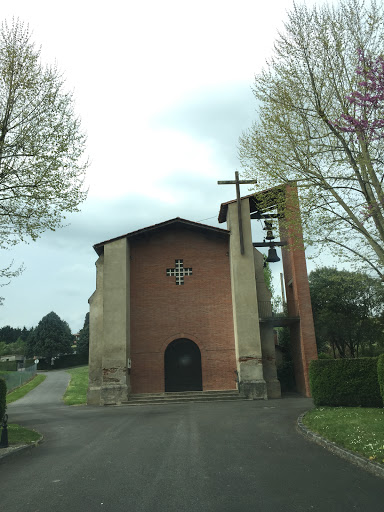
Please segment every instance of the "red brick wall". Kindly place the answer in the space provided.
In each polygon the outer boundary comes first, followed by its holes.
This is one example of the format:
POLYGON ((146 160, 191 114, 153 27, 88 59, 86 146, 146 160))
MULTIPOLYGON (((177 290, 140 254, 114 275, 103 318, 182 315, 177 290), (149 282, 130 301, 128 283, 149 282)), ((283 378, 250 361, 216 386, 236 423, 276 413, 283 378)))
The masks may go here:
POLYGON ((150 233, 144 238, 130 239, 131 255, 131 383, 132 393, 164 392, 164 353, 169 343, 178 338, 188 338, 195 342, 201 350, 203 390, 236 389, 235 372, 236 366, 228 248, 229 238, 220 238, 213 234, 208 234, 174 226, 167 229, 150 233), (166 275, 166 268, 175 268, 175 259, 183 259, 184 268, 192 267, 193 275, 184 277, 184 285, 175 285, 175 277, 166 275))
POLYGON ((317 359, 317 349, 307 271, 302 232, 302 228, 296 187, 286 186, 286 223, 280 223, 280 239, 288 242, 287 248, 283 247, 282 252, 287 299, 290 315, 295 316, 300 316, 300 323, 292 326, 290 330, 291 338, 291 350, 295 373, 296 385, 299 392, 310 397, 309 372, 309 364, 312 359, 317 359))

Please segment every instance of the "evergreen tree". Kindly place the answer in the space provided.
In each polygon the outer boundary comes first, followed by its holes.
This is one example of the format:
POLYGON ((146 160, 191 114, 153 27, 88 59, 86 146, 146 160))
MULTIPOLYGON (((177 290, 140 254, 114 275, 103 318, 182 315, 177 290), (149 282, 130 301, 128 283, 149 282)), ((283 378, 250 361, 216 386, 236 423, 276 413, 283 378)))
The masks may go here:
POLYGON ((89 313, 87 313, 85 317, 83 328, 81 329, 79 339, 77 345, 77 352, 80 354, 85 354, 89 352, 89 313))
POLYGON ((31 356, 37 356, 47 358, 51 358, 59 355, 72 353, 72 335, 68 323, 60 319, 60 318, 56 313, 51 312, 40 320, 39 324, 31 333, 28 339, 28 354, 31 356))

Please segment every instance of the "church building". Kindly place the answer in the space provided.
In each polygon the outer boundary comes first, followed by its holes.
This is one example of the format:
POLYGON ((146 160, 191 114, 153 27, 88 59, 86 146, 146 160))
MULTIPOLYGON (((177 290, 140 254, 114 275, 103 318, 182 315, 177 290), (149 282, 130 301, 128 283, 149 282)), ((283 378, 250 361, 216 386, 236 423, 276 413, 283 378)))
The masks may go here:
MULTIPOLYGON (((238 390, 244 398, 253 399, 280 398, 281 392, 276 370, 274 327, 281 325, 290 327, 297 388, 304 395, 309 396, 308 367, 310 360, 317 356, 303 245, 293 248, 293 233, 284 225, 279 228, 282 248, 287 300, 287 314, 284 318, 273 316, 271 304, 271 295, 264 282, 264 256, 255 248, 252 240, 251 219, 254 215, 268 217, 268 210, 279 208, 275 197, 298 197, 294 186, 271 189, 270 198, 265 201, 265 193, 247 196, 221 205, 218 222, 228 224, 225 229, 177 218, 157 224, 96 244, 97 262, 96 290, 90 298, 90 345, 88 405, 126 404, 136 394, 200 391, 238 390)), ((297 237, 297 223, 293 228, 297 237)))

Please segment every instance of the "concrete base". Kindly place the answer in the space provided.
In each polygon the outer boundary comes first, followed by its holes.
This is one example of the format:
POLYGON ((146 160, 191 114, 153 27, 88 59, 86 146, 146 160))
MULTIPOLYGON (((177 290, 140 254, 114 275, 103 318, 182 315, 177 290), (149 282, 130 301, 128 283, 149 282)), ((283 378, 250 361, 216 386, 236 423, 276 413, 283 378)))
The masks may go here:
POLYGON ((101 402, 100 401, 101 388, 99 387, 89 387, 87 391, 87 405, 95 405, 99 406, 101 402))
POLYGON ((130 389, 127 385, 113 384, 104 385, 101 387, 100 394, 100 405, 121 405, 122 402, 126 402, 129 398, 129 394, 130 389))
POLYGON ((267 399, 267 386, 265 380, 256 380, 252 381, 240 381, 240 393, 244 398, 252 400, 261 399, 267 399))
POLYGON ((276 379, 277 380, 268 381, 266 382, 268 399, 280 399, 281 397, 281 389, 280 382, 276 379))

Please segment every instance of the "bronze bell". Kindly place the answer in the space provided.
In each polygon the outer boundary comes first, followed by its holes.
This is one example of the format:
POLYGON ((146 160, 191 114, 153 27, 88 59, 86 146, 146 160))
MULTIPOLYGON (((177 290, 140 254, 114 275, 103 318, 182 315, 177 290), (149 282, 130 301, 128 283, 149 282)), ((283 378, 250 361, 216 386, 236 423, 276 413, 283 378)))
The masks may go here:
POLYGON ((280 261, 280 259, 277 254, 275 247, 271 247, 268 251, 268 256, 266 259, 267 262, 276 262, 280 261))

